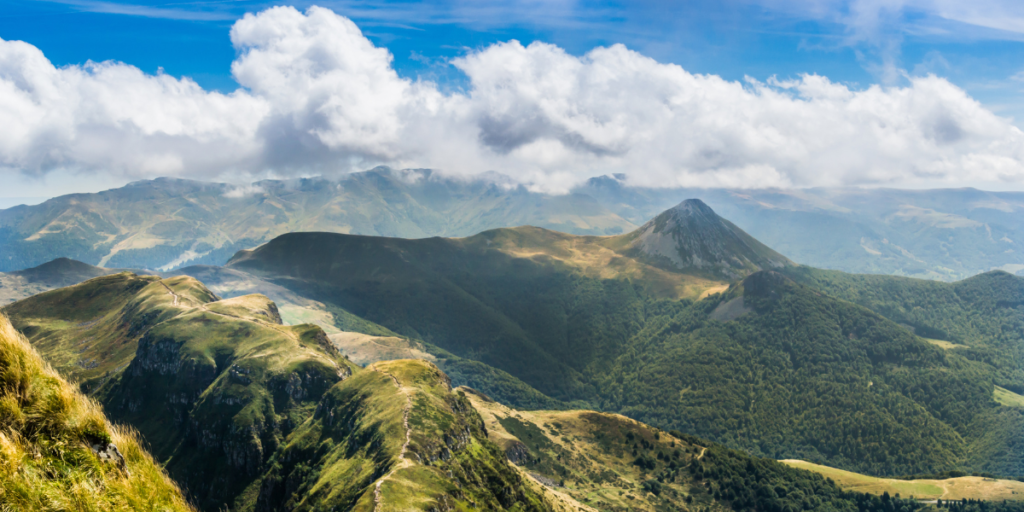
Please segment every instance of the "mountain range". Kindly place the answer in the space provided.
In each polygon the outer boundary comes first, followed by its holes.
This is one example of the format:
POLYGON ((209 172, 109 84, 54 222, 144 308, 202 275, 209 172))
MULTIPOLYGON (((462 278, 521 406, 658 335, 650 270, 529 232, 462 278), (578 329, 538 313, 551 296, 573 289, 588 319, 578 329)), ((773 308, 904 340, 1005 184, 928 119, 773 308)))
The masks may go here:
POLYGON ((237 250, 253 248, 286 232, 317 231, 408 238, 469 236, 488 229, 529 225, 580 235, 614 235, 630 232, 686 198, 699 198, 750 235, 801 264, 856 273, 879 273, 952 281, 999 268, 1013 273, 1024 271, 1022 254, 1024 194, 966 189, 926 190, 860 189, 664 189, 631 187, 624 176, 593 178, 564 195, 534 192, 495 172, 468 179, 445 177, 429 170, 378 168, 333 179, 268 180, 242 186, 163 178, 98 193, 61 196, 33 206, 17 206, 0 211, 0 273, 25 269, 62 257, 110 268, 170 269, 199 264, 223 265, 237 250))
MULTIPOLYGON (((497 229, 466 238, 409 240, 322 233, 292 233, 234 257, 226 268, 251 274, 397 334, 498 369, 558 401, 622 413, 650 424, 697 434, 762 456, 805 459, 881 476, 967 468, 1013 475, 1024 471, 1024 452, 1017 449, 1022 415, 995 402, 997 388, 1022 393, 1020 348, 1024 279, 1001 272, 986 273, 953 285, 885 276, 868 277, 869 284, 846 274, 798 266, 754 240, 696 200, 689 199, 632 233, 609 237, 575 236, 534 228, 497 229), (842 280, 847 298, 857 300, 855 289, 879 302, 864 307, 826 294, 827 284, 842 280), (938 296, 928 286, 944 286, 949 300, 920 314, 920 296, 938 296), (970 317, 978 328, 957 332, 940 320, 955 305, 961 325, 970 317)), ((488 379, 452 372, 512 406, 536 405, 534 396, 519 404, 506 378, 488 379)))
POLYGON ((794 459, 883 476, 966 471, 1010 477, 1024 472, 1024 279, 998 270, 950 283, 881 275, 858 275, 800 265, 761 242, 699 200, 689 198, 622 234, 575 235, 537 227, 496 228, 462 238, 407 239, 325 232, 286 232, 257 247, 238 251, 225 266, 196 265, 165 272, 118 271, 64 259, 0 276, 9 301, 2 311, 50 365, 100 404, 111 421, 135 427, 169 475, 202 510, 469 510, 917 510, 923 503, 844 491, 829 479, 769 459, 794 459))

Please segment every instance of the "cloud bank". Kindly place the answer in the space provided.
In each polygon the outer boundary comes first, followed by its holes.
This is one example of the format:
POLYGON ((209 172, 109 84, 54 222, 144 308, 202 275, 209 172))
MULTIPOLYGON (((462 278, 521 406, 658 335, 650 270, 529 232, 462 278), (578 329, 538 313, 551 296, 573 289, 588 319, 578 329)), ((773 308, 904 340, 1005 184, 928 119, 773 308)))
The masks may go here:
POLYGON ((0 40, 0 166, 10 172, 44 173, 56 169, 87 169, 134 178, 169 176, 201 178, 332 173, 364 169, 376 164, 434 168, 454 176, 496 171, 541 190, 562 191, 595 174, 626 173, 633 184, 651 186, 726 186, 733 187, 871 185, 908 186, 1012 185, 1024 183, 1024 134, 1007 119, 1000 118, 946 80, 932 76, 910 78, 908 86, 856 89, 811 74, 792 81, 730 82, 716 76, 691 74, 677 65, 662 64, 619 45, 595 49, 578 58, 550 44, 508 42, 473 51, 451 63, 469 78, 465 92, 443 93, 435 83, 402 78, 393 70, 390 52, 374 46, 351 20, 316 6, 303 13, 289 7, 277 7, 237 20, 230 33, 238 54, 231 71, 242 88, 228 95, 204 90, 190 79, 147 74, 128 64, 107 62, 55 68, 38 48, 24 42, 0 40))

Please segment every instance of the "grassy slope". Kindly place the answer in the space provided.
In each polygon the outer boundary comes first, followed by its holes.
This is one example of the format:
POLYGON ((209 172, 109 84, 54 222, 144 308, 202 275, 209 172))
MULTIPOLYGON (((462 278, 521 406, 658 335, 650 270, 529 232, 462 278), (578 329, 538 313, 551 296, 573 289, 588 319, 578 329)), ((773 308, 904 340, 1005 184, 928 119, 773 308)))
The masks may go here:
POLYGON ((5 308, 17 328, 26 334, 41 353, 61 371, 99 399, 113 418, 138 427, 156 456, 204 507, 212 509, 229 502, 260 472, 265 461, 288 432, 309 415, 323 390, 352 372, 354 366, 336 352, 320 329, 313 326, 282 326, 273 303, 261 296, 246 296, 220 301, 196 280, 184 276, 167 279, 122 273, 34 296, 5 308))
MULTIPOLYGON (((584 509, 605 511, 730 510, 869 510, 878 508, 877 498, 843 492, 831 481, 810 472, 791 469, 773 460, 760 459, 678 432, 667 433, 619 415, 577 410, 567 411, 519 411, 503 406, 468 388, 465 393, 483 417, 491 439, 498 444, 527 472, 584 509)), ((902 502, 908 510, 920 508, 919 504, 902 502)))
POLYGON ((277 282, 316 300, 336 306, 400 334, 434 344, 461 357, 477 360, 515 375, 550 395, 579 393, 583 373, 599 372, 642 316, 644 297, 698 296, 705 289, 721 283, 662 271, 616 254, 587 237, 573 237, 534 228, 494 230, 466 239, 441 239, 405 240, 309 233, 285 235, 255 251, 239 254, 230 267, 272 277, 296 277, 277 282), (342 261, 322 257, 326 254, 345 255, 342 261), (592 334, 601 332, 600 342, 592 334))
POLYGON ((496 367, 563 402, 586 401, 593 407, 618 412, 664 428, 678 428, 771 458, 799 458, 887 476, 964 467, 1014 475, 1023 454, 1013 446, 1016 415, 995 409, 991 370, 959 357, 956 350, 942 351, 868 310, 792 283, 769 289, 769 295, 747 297, 757 313, 726 321, 714 320, 718 304, 747 294, 743 287, 698 301, 678 300, 679 286, 659 287, 648 283, 663 279, 634 270, 645 266, 622 256, 602 262, 580 248, 588 239, 534 229, 495 230, 464 240, 433 239, 412 241, 324 234, 291 234, 235 258, 230 267, 246 270, 345 309, 400 334, 438 346, 458 356, 496 367))
POLYGON ((898 479, 878 478, 797 460, 785 460, 781 462, 793 467, 813 471, 831 479, 844 489, 880 495, 886 493, 925 500, 958 500, 965 499, 994 501, 1007 500, 1024 500, 1024 482, 971 476, 938 480, 930 479, 902 480, 898 479))
POLYGON ((97 404, 77 391, 45 363, 4 317, 0 314, 0 511, 38 511, 76 510, 87 511, 192 511, 177 487, 144 449, 132 430, 110 425, 97 404), (123 459, 123 467, 115 460, 100 460, 91 445, 101 446, 105 453, 107 444, 113 444, 123 459))
POLYGON ((275 456, 270 469, 237 506, 244 511, 342 509, 360 511, 386 510, 551 510, 549 503, 507 462, 501 450, 487 439, 481 419, 462 393, 452 392, 446 376, 435 366, 424 361, 400 360, 375 364, 330 389, 321 400, 313 417, 299 427, 275 456))

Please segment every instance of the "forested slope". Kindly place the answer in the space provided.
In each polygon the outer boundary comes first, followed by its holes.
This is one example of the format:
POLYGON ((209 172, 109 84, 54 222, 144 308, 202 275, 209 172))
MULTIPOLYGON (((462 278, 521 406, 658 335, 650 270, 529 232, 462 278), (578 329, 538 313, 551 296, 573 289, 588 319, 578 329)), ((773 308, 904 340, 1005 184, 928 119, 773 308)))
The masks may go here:
POLYGON ((525 228, 492 231, 468 239, 411 241, 327 234, 290 234, 235 257, 229 267, 248 271, 409 337, 427 342, 468 360, 477 360, 506 372, 558 400, 619 412, 662 428, 675 428, 772 458, 799 458, 878 475, 908 474, 959 468, 983 468, 1001 474, 1017 474, 1024 452, 1016 442, 1020 411, 999 406, 993 399, 993 383, 1006 373, 937 347, 873 311, 789 280, 783 274, 759 272, 732 286, 646 265, 624 250, 602 260, 584 248, 608 245, 609 238, 575 237, 525 228))

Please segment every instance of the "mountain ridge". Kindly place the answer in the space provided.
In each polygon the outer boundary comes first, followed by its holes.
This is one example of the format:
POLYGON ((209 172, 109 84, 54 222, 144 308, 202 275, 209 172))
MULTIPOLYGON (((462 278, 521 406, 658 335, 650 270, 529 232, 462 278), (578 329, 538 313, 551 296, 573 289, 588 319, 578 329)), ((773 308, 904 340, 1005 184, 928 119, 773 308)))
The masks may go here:
POLYGON ((564 195, 539 194, 500 177, 448 178, 427 169, 375 169, 334 179, 316 178, 261 182, 240 186, 172 179, 145 181, 105 192, 57 197, 39 205, 0 210, 0 272, 29 268, 62 256, 107 267, 167 269, 194 264, 223 264, 239 249, 251 248, 287 231, 323 231, 414 238, 436 236, 467 236, 490 228, 533 225, 580 235, 618 235, 635 229, 685 198, 699 198, 755 238, 799 263, 857 273, 881 273, 953 281, 996 268, 1022 274, 1024 229, 1019 213, 1024 210, 1024 194, 961 189, 913 190, 879 189, 720 189, 631 187, 624 176, 592 178, 564 195))
MULTIPOLYGON (((233 259, 228 268, 245 271, 410 337, 503 370, 556 400, 589 404, 589 408, 622 413, 660 428, 685 430, 762 456, 805 459, 883 476, 988 465, 986 454, 1014 446, 1015 415, 994 401, 993 379, 1016 379, 982 357, 943 349, 868 308, 826 295, 818 288, 794 280, 804 267, 775 265, 774 270, 734 267, 747 273, 743 280, 701 281, 683 270, 637 271, 651 267, 616 243, 632 236, 575 237, 534 228, 495 229, 467 239, 400 240, 332 234, 288 234, 233 259), (666 276, 703 282, 704 293, 666 293, 666 276), (852 411, 874 427, 866 433, 857 424, 837 420, 852 411)), ((1011 450, 988 470, 1011 475, 1024 461, 1024 454, 1011 450)), ((1012 318, 1005 317, 1000 325, 1012 327, 1012 318)))

